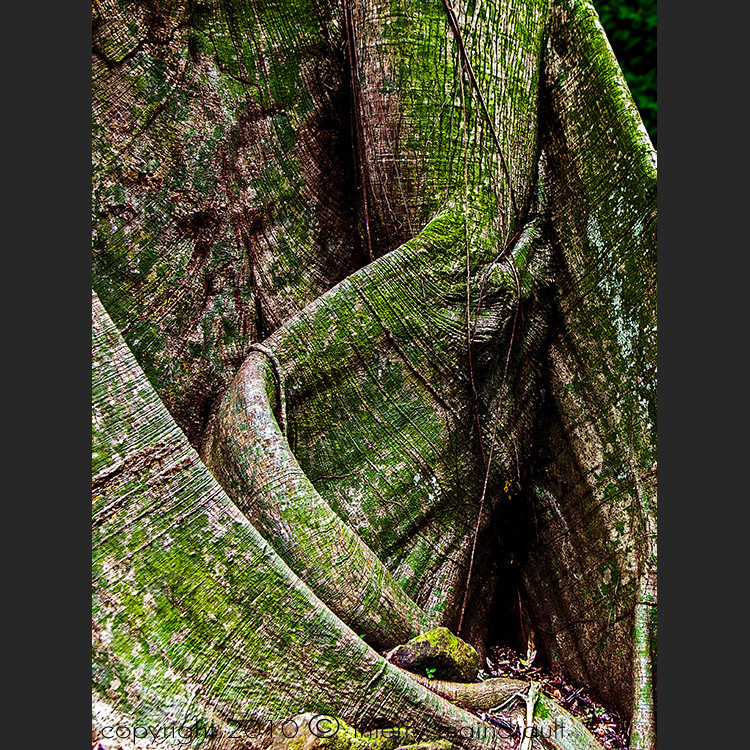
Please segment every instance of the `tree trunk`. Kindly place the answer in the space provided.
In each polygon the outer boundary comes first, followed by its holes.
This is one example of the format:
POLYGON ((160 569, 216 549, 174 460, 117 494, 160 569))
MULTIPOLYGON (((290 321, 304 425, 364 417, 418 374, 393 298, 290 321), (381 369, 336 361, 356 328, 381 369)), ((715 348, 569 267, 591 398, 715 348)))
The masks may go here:
POLYGON ((392 668, 376 654, 436 625, 446 625, 483 653, 492 639, 535 637, 541 658, 631 717, 633 748, 655 747, 655 324, 655 155, 593 8, 583 0, 530 0, 455 5, 439 0, 250 2, 246 1, 94 3, 94 336, 95 723, 218 721, 226 743, 229 729, 306 712, 334 713, 357 727, 383 721, 418 727, 465 747, 476 745, 478 720, 392 668))

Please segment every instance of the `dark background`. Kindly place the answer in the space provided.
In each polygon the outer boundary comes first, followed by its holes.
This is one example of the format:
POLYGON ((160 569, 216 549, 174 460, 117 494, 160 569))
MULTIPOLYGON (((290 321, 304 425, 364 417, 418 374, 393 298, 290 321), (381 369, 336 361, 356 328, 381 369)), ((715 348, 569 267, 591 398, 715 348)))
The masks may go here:
POLYGON ((656 87, 657 5, 656 0, 592 0, 623 72, 641 116, 655 148, 657 144, 657 100, 656 87))

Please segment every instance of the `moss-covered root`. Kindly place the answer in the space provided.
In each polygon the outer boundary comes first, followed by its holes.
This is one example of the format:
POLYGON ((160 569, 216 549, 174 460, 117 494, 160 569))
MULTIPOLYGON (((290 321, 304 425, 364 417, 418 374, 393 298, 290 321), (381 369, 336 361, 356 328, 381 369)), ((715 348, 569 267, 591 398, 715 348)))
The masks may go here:
POLYGON ((339 717, 321 716, 308 712, 291 718, 275 729, 270 750, 452 750, 453 746, 450 741, 443 739, 435 739, 415 742, 414 736, 409 730, 402 727, 388 727, 361 731, 351 726, 339 717))
POLYGON ((429 629, 432 623, 417 605, 408 597, 383 564, 354 532, 338 518, 305 475, 291 451, 273 410, 271 401, 278 388, 277 374, 268 355, 253 351, 243 364, 223 400, 206 458, 208 465, 227 493, 297 575, 308 584, 333 612, 373 646, 387 648, 429 629))
MULTIPOLYGON (((395 750, 404 746, 411 746, 415 738, 406 728, 394 727, 361 731, 353 727, 339 717, 318 715, 308 712, 292 717, 274 729, 270 750, 395 750)), ((443 742, 446 750, 451 750, 451 743, 443 742)))
POLYGON ((544 749, 551 750, 603 750, 603 746, 599 743, 591 732, 575 717, 545 694, 540 693, 536 704, 534 716, 534 735, 544 749))
POLYGON ((524 681, 507 678, 493 678, 483 682, 471 683, 464 683, 439 680, 431 680, 423 676, 402 670, 409 678, 455 704, 470 709, 487 711, 498 706, 516 693, 524 691, 528 686, 524 681))

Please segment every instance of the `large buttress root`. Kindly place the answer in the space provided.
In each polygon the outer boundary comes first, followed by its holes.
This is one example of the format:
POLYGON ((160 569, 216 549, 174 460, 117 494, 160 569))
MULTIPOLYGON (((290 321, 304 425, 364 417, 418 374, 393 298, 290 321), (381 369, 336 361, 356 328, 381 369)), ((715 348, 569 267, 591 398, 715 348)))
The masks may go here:
MULTIPOLYGON (((116 725, 203 729, 212 747, 246 747, 248 727, 278 722, 307 710, 340 716, 357 728, 376 721, 409 726, 419 738, 444 737, 459 747, 479 749, 486 727, 476 718, 413 681, 383 659, 345 625, 294 574, 225 495, 176 426, 96 298, 93 302, 94 452, 109 450, 115 436, 123 447, 120 456, 109 456, 94 481, 93 532, 94 657, 94 732, 116 725)), ((497 747, 512 748, 512 741, 500 733, 497 747)))
MULTIPOLYGON (((205 737, 208 747, 227 749, 245 747, 249 739, 264 746, 281 721, 307 710, 339 716, 360 729, 385 722, 407 727, 417 739, 445 738, 457 747, 478 750, 490 739, 498 749, 514 747, 513 738, 460 708, 489 709, 527 686, 520 680, 497 679, 475 684, 432 682, 388 663, 330 611, 275 553, 216 483, 166 411, 95 296, 92 306, 94 343, 93 372, 94 450, 108 451, 113 444, 130 446, 121 456, 105 456, 105 467, 93 479, 93 595, 94 733, 101 735, 113 727, 150 726, 205 737)), ((550 745, 565 750, 597 745, 550 745)), ((570 726, 576 737, 583 730, 573 721, 570 726)), ((563 710, 551 705, 543 716, 563 710)))
MULTIPOLYGON (((264 342, 265 352, 251 352, 222 400, 203 458, 231 498, 299 576, 352 628, 382 650, 402 643, 457 612, 472 541, 475 494, 474 416, 466 397, 467 379, 461 371, 461 336, 442 319, 450 310, 462 277, 450 273, 464 229, 464 217, 450 210, 430 223, 414 240, 349 277, 264 342), (308 464, 303 472, 280 426, 282 399, 286 404, 286 431, 308 464), (428 281, 434 305, 420 302, 420 280, 428 281), (385 524, 391 538, 373 535, 374 529, 385 524), (425 611, 411 597, 415 595, 428 606, 425 611), (314 485, 307 476, 318 475, 314 485)), ((476 339, 502 337, 512 300, 512 274, 506 262, 486 267, 482 290, 493 301, 476 339)), ((514 249, 510 263, 523 259, 517 272, 525 280, 534 273, 536 235, 531 228, 514 249)), ((507 466, 505 455, 495 459, 498 472, 507 466)))
POLYGON ((411 638, 430 627, 430 620, 404 592, 382 563, 341 520, 321 497, 299 466, 288 446, 272 409, 269 394, 277 390, 276 375, 267 356, 255 351, 245 362, 225 397, 210 443, 208 465, 238 506, 300 578, 308 582, 321 600, 327 602, 334 613, 375 647, 382 649, 411 638))

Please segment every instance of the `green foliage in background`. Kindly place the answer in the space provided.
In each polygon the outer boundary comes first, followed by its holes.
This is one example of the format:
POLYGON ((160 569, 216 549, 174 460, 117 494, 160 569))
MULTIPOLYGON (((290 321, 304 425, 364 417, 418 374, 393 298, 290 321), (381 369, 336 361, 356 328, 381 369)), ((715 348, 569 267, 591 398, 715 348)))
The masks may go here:
POLYGON ((592 0, 619 62, 655 148, 657 143, 656 45, 657 11, 656 0, 592 0))

